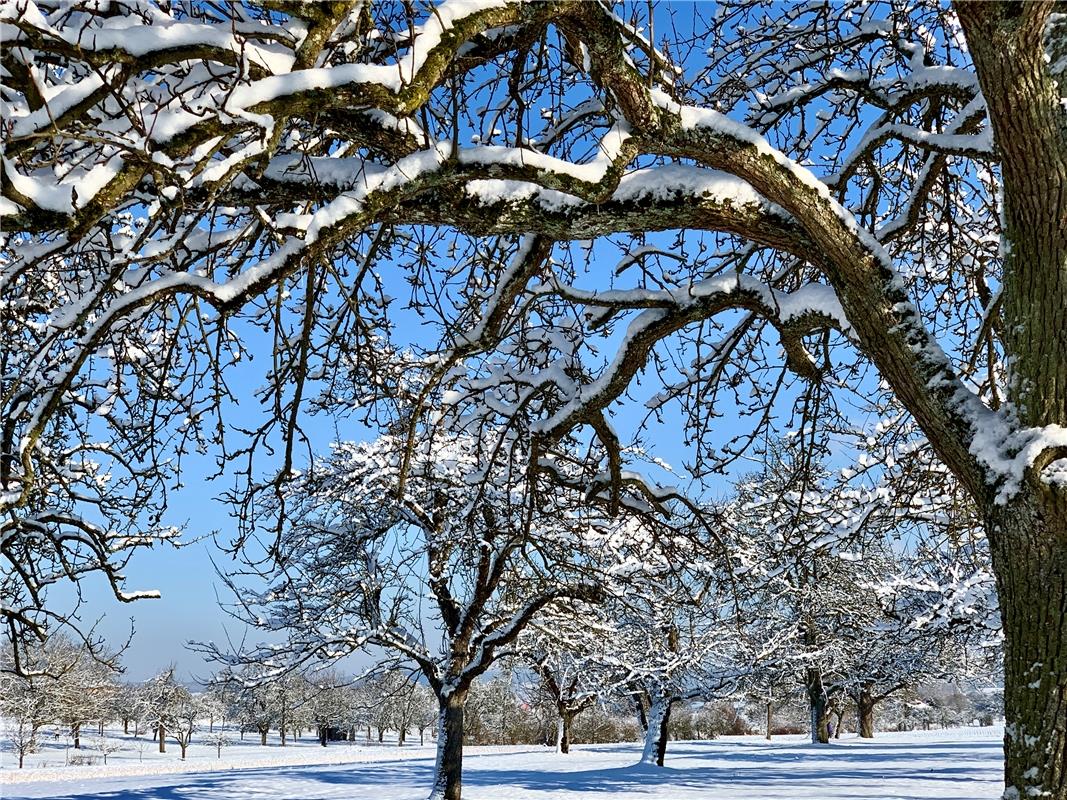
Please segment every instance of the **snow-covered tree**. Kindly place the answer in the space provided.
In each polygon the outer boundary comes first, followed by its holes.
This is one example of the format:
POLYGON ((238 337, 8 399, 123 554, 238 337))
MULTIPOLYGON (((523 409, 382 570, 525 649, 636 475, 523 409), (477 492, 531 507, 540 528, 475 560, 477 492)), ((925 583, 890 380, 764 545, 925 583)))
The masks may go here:
POLYGON ((235 720, 243 730, 255 731, 259 734, 261 746, 266 746, 269 732, 280 724, 283 706, 287 702, 284 691, 279 691, 275 676, 266 671, 252 667, 243 670, 216 677, 226 681, 232 688, 235 720))
POLYGON ((44 671, 39 687, 50 696, 49 704, 55 720, 60 723, 65 734, 70 737, 75 749, 80 749, 82 736, 88 726, 109 716, 118 687, 115 681, 115 662, 99 660, 99 650, 75 642, 62 636, 48 638, 41 650, 34 671, 44 671))
POLYGON ((347 683, 338 673, 331 671, 321 671, 309 677, 307 687, 306 702, 309 724, 315 728, 321 746, 327 747, 329 739, 329 733, 332 728, 344 727, 354 729, 353 710, 353 698, 350 692, 346 692, 347 683))
POLYGON ((0 717, 3 721, 3 736, 18 759, 18 767, 23 769, 25 756, 35 752, 39 745, 38 733, 42 727, 54 717, 56 709, 51 705, 53 699, 41 686, 42 678, 30 679, 8 672, 0 672, 0 717))
POLYGON ((99 733, 90 741, 90 748, 101 754, 103 760, 103 764, 106 765, 109 757, 115 753, 123 751, 127 749, 126 743, 116 737, 110 736, 106 733, 99 733))
POLYGON ((882 552, 866 554, 856 536, 868 525, 867 505, 848 494, 834 493, 827 485, 825 472, 807 461, 771 453, 772 461, 763 472, 741 483, 731 517, 747 547, 739 553, 753 608, 763 615, 763 624, 773 626, 778 656, 791 662, 799 674, 809 699, 812 741, 825 743, 829 740, 830 710, 843 698, 847 672, 843 666, 852 646, 863 646, 842 633, 846 626, 864 626, 878 617, 879 607, 869 582, 886 571, 882 552))
POLYGON ((378 647, 417 667, 439 700, 437 792, 452 798, 459 793, 464 705, 474 679, 483 674, 541 610, 564 598, 594 599, 600 590, 590 577, 589 532, 598 516, 585 513, 590 504, 576 491, 528 483, 526 454, 500 432, 488 432, 483 439, 431 430, 411 451, 402 437, 386 436, 367 444, 336 444, 331 460, 295 485, 276 547, 277 571, 265 592, 240 594, 251 624, 285 634, 288 644, 270 646, 254 656, 281 668, 310 659, 331 660, 363 648, 378 647), (445 638, 442 647, 426 631, 432 628, 445 638), (432 598, 433 612, 425 610, 425 597, 432 598))
POLYGON ((535 676, 537 693, 553 710, 557 718, 555 745, 558 753, 569 754, 574 722, 582 713, 616 688, 612 681, 616 676, 607 665, 605 646, 613 632, 612 626, 602 622, 600 609, 582 604, 560 607, 546 614, 522 636, 519 648, 523 659, 535 676))
POLYGON ((1062 98, 1065 28, 1054 3, 807 3, 769 13, 761 1, 614 9, 603 2, 273 5, 40 3, 5 4, 4 122, 0 458, 4 629, 18 638, 40 634, 53 610, 42 588, 101 569, 127 599, 114 564, 158 530, 153 518, 175 453, 211 443, 229 392, 223 371, 245 355, 236 329, 244 321, 276 332, 260 424, 245 424, 255 453, 281 435, 279 476, 290 475, 302 407, 327 407, 360 374, 359 394, 374 394, 374 332, 387 329, 385 280, 409 286, 418 311, 448 318, 444 381, 455 361, 476 356, 452 400, 495 420, 538 410, 537 430, 549 447, 577 427, 593 438, 617 494, 633 452, 607 417, 640 372, 663 381, 653 412, 677 401, 698 454, 693 470, 727 468, 789 407, 807 422, 842 417, 857 398, 892 429, 911 420, 972 500, 993 554, 1005 637, 1006 787, 1014 793, 1067 797, 1067 672, 1057 665, 1065 645, 1067 441, 1066 232, 1067 162, 1062 98), (539 234, 541 258, 502 259, 514 234, 539 234), (602 262, 617 241, 624 256, 613 279, 602 262), (452 316, 457 293, 477 312, 452 316))
POLYGON ((188 748, 194 735, 200 728, 200 722, 203 716, 204 710, 199 697, 186 689, 177 694, 170 707, 168 715, 168 733, 179 746, 181 759, 185 760, 188 748))
POLYGON ((171 666, 145 681, 142 687, 145 722, 149 730, 154 732, 160 754, 166 752, 166 738, 173 728, 181 724, 176 715, 186 704, 189 694, 189 690, 177 681, 175 674, 175 668, 171 666))
POLYGON ((644 733, 641 763, 664 766, 672 708, 680 702, 729 696, 754 669, 752 645, 745 630, 738 597, 719 548, 723 541, 716 535, 709 543, 705 519, 693 517, 678 529, 657 529, 637 520, 626 520, 606 530, 607 549, 623 555, 609 570, 607 597, 600 619, 611 627, 595 655, 610 676, 610 682, 633 693, 644 733))
MULTIPOLYGON (((777 657, 766 660, 765 670, 781 679, 793 668, 801 674, 811 709, 813 741, 828 742, 831 714, 840 718, 846 704, 855 703, 860 736, 873 737, 875 706, 894 693, 953 675, 966 678, 966 670, 985 667, 971 652, 995 633, 995 608, 990 608, 990 587, 969 546, 968 509, 943 486, 924 486, 916 474, 898 475, 891 457, 873 486, 858 484, 858 472, 848 467, 837 477, 784 443, 767 451, 765 469, 742 480, 729 517, 737 530, 741 577, 750 591, 759 625, 771 628, 777 657)), ((765 691, 774 690, 766 675, 761 682, 765 691)))
POLYGON ((416 685, 412 699, 414 705, 412 723, 418 733, 420 746, 424 746, 426 742, 425 737, 427 731, 435 728, 439 718, 439 713, 437 700, 432 689, 421 683, 416 685))
POLYGON ((217 758, 221 759, 222 749, 233 744, 233 741, 229 734, 224 728, 221 727, 217 730, 212 730, 203 734, 203 740, 205 744, 215 749, 217 758))
POLYGON ((408 732, 415 724, 421 708, 420 704, 426 695, 420 692, 418 682, 401 670, 389 670, 376 684, 376 689, 379 694, 379 704, 383 711, 383 724, 397 733, 397 746, 403 746, 406 742, 408 732))

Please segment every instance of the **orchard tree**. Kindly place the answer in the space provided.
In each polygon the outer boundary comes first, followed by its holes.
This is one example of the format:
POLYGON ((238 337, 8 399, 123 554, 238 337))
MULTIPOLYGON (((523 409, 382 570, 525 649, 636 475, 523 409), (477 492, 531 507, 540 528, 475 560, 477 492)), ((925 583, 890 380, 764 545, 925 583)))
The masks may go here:
POLYGON ((535 676, 537 687, 535 691, 554 711, 557 717, 556 750, 564 755, 570 752, 573 725, 577 717, 615 689, 612 672, 605 664, 605 645, 613 631, 611 625, 602 620, 603 611, 594 606, 573 603, 570 607, 562 606, 545 614, 520 637, 519 651, 523 660, 535 676))
MULTIPOLYGON (((415 665, 437 697, 439 717, 434 795, 454 800, 460 793, 465 704, 473 682, 511 649, 524 628, 544 609, 566 599, 595 599, 599 593, 592 530, 600 521, 580 492, 528 481, 528 460, 522 438, 489 429, 481 438, 429 428, 410 451, 401 437, 387 435, 368 443, 337 443, 330 459, 291 485, 284 504, 283 534, 267 543, 274 548, 270 571, 248 561, 268 583, 264 591, 234 588, 249 625, 284 635, 285 641, 239 656, 279 672, 309 661, 330 662, 358 650, 383 649, 397 664, 415 665)), ((409 708, 399 717, 390 711, 394 691, 412 692, 410 681, 401 687, 380 680, 370 685, 379 735, 387 724, 410 724, 409 708)))
POLYGON ((234 686, 235 717, 242 730, 254 730, 259 734, 261 746, 267 746, 267 738, 271 729, 279 725, 283 700, 283 693, 279 691, 276 683, 277 677, 270 670, 249 666, 242 670, 224 675, 222 679, 234 686))
POLYGON ((415 724, 423 697, 419 690, 419 683, 402 670, 391 670, 385 674, 377 684, 377 689, 380 694, 379 702, 384 711, 384 718, 388 727, 397 732, 397 745, 402 746, 406 743, 407 733, 415 724))
POLYGON ((757 615, 760 627, 773 632, 773 646, 769 666, 787 662, 799 673, 809 701, 811 742, 828 743, 830 735, 830 714, 843 700, 850 673, 849 662, 863 657, 854 651, 868 646, 862 633, 874 629, 881 620, 881 610, 874 586, 879 577, 893 574, 893 560, 874 516, 877 505, 862 494, 834 487, 818 464, 795 456, 788 448, 769 448, 764 469, 740 482, 729 516, 738 538, 737 555, 750 598, 751 612, 757 615))
POLYGON ((991 680, 1000 670, 994 662, 1002 658, 1002 634, 988 544, 975 508, 951 474, 923 444, 910 425, 890 437, 870 438, 853 466, 842 470, 840 477, 850 484, 868 480, 879 500, 865 520, 865 535, 853 538, 847 549, 854 557, 877 550, 882 564, 862 582, 877 606, 873 614, 857 617, 838 631, 856 643, 847 649, 843 668, 847 690, 856 706, 859 736, 873 737, 875 707, 898 692, 943 680, 965 683, 991 680))
POLYGON ((664 766, 672 708, 678 703, 717 698, 732 694, 755 667, 736 589, 718 547, 720 539, 708 543, 702 517, 691 517, 675 530, 658 530, 641 521, 627 520, 606 530, 604 549, 622 556, 607 572, 606 598, 600 620, 607 623, 602 642, 591 654, 609 676, 609 684, 633 691, 645 736, 641 764, 664 766))
POLYGON ((56 709, 51 705, 52 698, 41 686, 43 678, 31 679, 8 672, 0 672, 0 714, 3 718, 3 735, 17 757, 19 770, 24 767, 25 756, 36 752, 39 745, 38 731, 55 716, 56 709))
MULTIPOLYGON (((657 402, 685 408, 702 470, 728 467, 794 400, 811 420, 844 413, 851 392, 888 420, 911 419, 974 503, 990 544, 1005 634, 1006 786, 1009 796, 1067 797, 1065 621, 1067 500, 1067 254, 1062 23, 1053 2, 846 3, 773 8, 754 0, 681 7, 584 2, 254 5, 40 3, 18 0, 4 5, 4 139, 0 479, 4 532, 3 614, 9 637, 37 636, 52 611, 42 588, 95 569, 115 578, 117 562, 155 530, 153 509, 173 463, 166 454, 210 444, 228 395, 223 370, 244 355, 236 330, 243 320, 276 331, 261 424, 249 426, 249 454, 281 434, 281 477, 290 474, 300 409, 311 404, 315 380, 356 372, 374 393, 374 332, 384 325, 386 266, 420 310, 450 318, 452 287, 479 311, 453 318, 441 380, 458 361, 489 350, 512 359, 516 317, 539 320, 538 367, 501 373, 508 381, 464 381, 451 398, 496 416, 541 409, 542 452, 578 427, 600 440, 609 485, 618 492, 628 451, 605 416, 643 367, 654 365, 667 383, 657 402), (515 262, 503 257, 515 233, 604 245, 515 262), (614 280, 599 267, 614 235, 627 256, 614 280), (724 413, 752 424, 735 438, 716 435, 715 420, 724 413), (619 350, 603 361, 594 327, 619 333, 619 350), (110 524, 89 525, 96 504, 110 524)), ((476 374, 496 369, 489 357, 468 366, 476 374)))
POLYGON ((425 746, 425 732, 436 727, 439 717, 437 700, 432 689, 427 685, 420 683, 415 686, 412 701, 414 705, 412 723, 418 732, 420 746, 425 746))
POLYGON ((194 735, 200 728, 200 721, 204 714, 204 709, 199 696, 194 694, 184 687, 180 687, 180 691, 175 694, 168 710, 168 725, 167 732, 179 746, 181 759, 185 760, 188 748, 194 735))
POLYGON ((90 748, 101 754, 103 760, 103 764, 106 765, 109 756, 117 752, 121 752, 127 749, 127 745, 121 740, 107 735, 103 733, 99 733, 92 741, 90 748))
MULTIPOLYGON (((351 695, 345 691, 347 682, 337 673, 332 671, 323 671, 309 677, 307 699, 309 724, 315 727, 320 745, 324 747, 328 745, 330 729, 346 725, 350 719, 351 695)), ((354 724, 350 731, 354 733, 354 724)))
POLYGON ((43 687, 52 697, 51 704, 56 720, 61 722, 75 749, 81 749, 81 738, 85 728, 91 723, 98 722, 109 715, 113 699, 119 688, 114 679, 115 664, 98 660, 95 650, 75 643, 63 637, 55 637, 48 640, 44 648, 44 655, 50 671, 54 671, 56 678, 43 680, 43 687))
POLYGON ((175 676, 175 668, 171 666, 146 681, 143 686, 144 719, 149 728, 153 730, 158 743, 159 753, 166 753, 166 738, 168 733, 178 722, 175 715, 176 711, 182 707, 188 696, 188 690, 178 682, 175 676))
POLYGON ((216 749, 216 757, 221 760, 222 749, 234 744, 228 733, 224 728, 221 727, 217 730, 209 731, 203 735, 204 743, 216 749))

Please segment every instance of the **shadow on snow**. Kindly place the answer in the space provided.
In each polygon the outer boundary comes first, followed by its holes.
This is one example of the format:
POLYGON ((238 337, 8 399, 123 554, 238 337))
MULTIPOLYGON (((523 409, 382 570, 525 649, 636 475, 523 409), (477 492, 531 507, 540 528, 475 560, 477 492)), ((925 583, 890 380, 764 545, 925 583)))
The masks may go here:
MULTIPOLYGON (((973 800, 973 780, 982 780, 980 767, 999 757, 999 741, 922 744, 875 743, 832 747, 797 744, 697 745, 673 742, 668 752, 668 767, 661 768, 638 765, 596 769, 552 770, 554 758, 568 758, 544 749, 547 762, 544 769, 481 767, 485 762, 514 753, 479 754, 465 764, 464 787, 482 797, 486 788, 507 786, 511 796, 515 790, 535 792, 578 792, 628 798, 663 794, 669 787, 679 791, 701 791, 705 797, 732 797, 738 790, 758 790, 763 797, 831 796, 836 800, 869 799, 871 787, 893 781, 893 800, 930 800, 930 782, 956 783, 959 795, 937 792, 939 800, 973 800), (672 769, 671 758, 688 762, 672 769), (702 766, 699 761, 717 762, 702 766)), ((104 790, 73 791, 55 796, 55 800, 213 800, 256 797, 289 799, 281 783, 300 781, 300 800, 378 797, 377 788, 411 787, 411 798, 422 798, 432 780, 433 757, 358 763, 345 766, 290 766, 132 778, 105 779, 112 785, 104 790), (124 788, 117 784, 149 780, 155 785, 124 788)), ((590 754, 619 752, 617 747, 588 746, 581 749, 590 754)), ((10 800, 19 800, 18 787, 10 786, 17 794, 5 793, 10 800)))

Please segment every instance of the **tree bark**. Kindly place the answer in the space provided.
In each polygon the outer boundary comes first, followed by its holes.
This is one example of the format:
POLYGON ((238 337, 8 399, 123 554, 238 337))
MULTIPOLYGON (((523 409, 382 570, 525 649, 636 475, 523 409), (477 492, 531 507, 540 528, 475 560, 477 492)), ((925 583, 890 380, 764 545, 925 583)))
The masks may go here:
POLYGON ((640 694, 635 693, 633 696, 640 728, 642 732, 646 732, 648 728, 648 720, 644 705, 640 694))
POLYGON ((161 721, 158 726, 159 752, 165 754, 166 750, 165 726, 161 721))
POLYGON ((557 738, 557 752, 568 755, 570 751, 571 733, 573 723, 576 713, 569 711, 561 711, 559 714, 557 738))
POLYGON ((873 695, 873 687, 868 681, 861 686, 857 699, 857 709, 858 731, 860 738, 870 739, 874 737, 874 711, 876 702, 873 695))
POLYGON ((645 740, 640 764, 664 766, 668 735, 668 728, 672 702, 671 698, 657 697, 653 701, 648 713, 648 724, 645 734, 645 740))
MULTIPOLYGON (((1049 27, 1053 3, 1008 4, 958 3, 958 13, 987 106, 1003 176, 1003 319, 1006 355, 1010 358, 1007 392, 1017 423, 1024 427, 1067 426, 1067 241, 1067 134, 1062 88, 1061 52, 1046 56, 1046 43, 1062 52, 1062 26, 1049 27)), ((982 503, 997 583, 1004 637, 1005 711, 1005 798, 1067 799, 1067 596, 1067 491, 1040 482, 1040 462, 1024 473, 1022 487, 1011 499, 982 503)))
POLYGON ((80 749, 80 723, 72 726, 73 744, 74 749, 80 749))
POLYGON ((1057 516, 1042 508, 1034 497, 1007 505, 990 515, 995 520, 990 532, 1004 635, 1005 701, 1005 797, 1036 797, 1067 800, 1067 613, 1067 509, 1057 516))
POLYGON ((828 697, 822 680, 821 671, 817 668, 808 668, 806 672, 805 683, 809 701, 810 711, 811 739, 812 743, 829 744, 829 737, 828 697))
POLYGON ((260 729, 259 734, 260 732, 261 746, 266 746, 267 744, 268 729, 260 729))
POLYGON ((772 740, 772 713, 773 707, 772 703, 769 699, 766 703, 766 732, 765 737, 768 741, 772 740))
POLYGON ((439 698, 439 714, 436 761, 433 788, 430 795, 430 800, 461 800, 462 782, 462 765, 465 703, 467 698, 467 691, 454 691, 439 698))

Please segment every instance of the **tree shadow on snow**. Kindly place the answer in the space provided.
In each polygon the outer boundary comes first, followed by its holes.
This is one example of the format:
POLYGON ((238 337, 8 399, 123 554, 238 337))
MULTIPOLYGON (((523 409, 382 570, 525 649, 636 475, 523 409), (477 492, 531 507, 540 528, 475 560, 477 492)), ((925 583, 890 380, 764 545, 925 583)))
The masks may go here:
MULTIPOLYGON (((464 785, 476 797, 493 797, 487 790, 506 785, 509 796, 520 796, 515 791, 570 793, 574 792, 628 798, 662 794, 666 787, 710 797, 757 796, 832 796, 837 800, 869 800, 871 787, 893 782, 893 800, 929 800, 931 783, 938 783, 938 800, 974 800, 975 782, 984 778, 976 762, 987 764, 999 755, 1000 742, 930 743, 917 753, 914 745, 892 743, 826 747, 801 744, 712 746, 681 742, 670 745, 667 767, 632 766, 584 770, 553 770, 551 760, 541 769, 491 767, 495 756, 514 756, 506 753, 480 754, 465 765, 464 785), (671 759, 686 759, 686 765, 672 768, 671 759), (937 754, 925 764, 927 754, 937 754)), ((285 781, 298 780, 300 800, 335 800, 342 797, 375 800, 386 790, 393 797, 399 787, 412 787, 402 796, 422 800, 432 781, 433 758, 424 758, 334 765, 281 767, 152 777, 152 786, 121 787, 122 778, 109 779, 110 787, 95 791, 73 791, 57 796, 53 800, 226 800, 261 796, 265 800, 296 800, 285 795, 285 781)), ((619 752, 617 748, 581 747, 587 753, 619 752)), ((19 800, 23 795, 4 793, 11 800, 19 800)))

